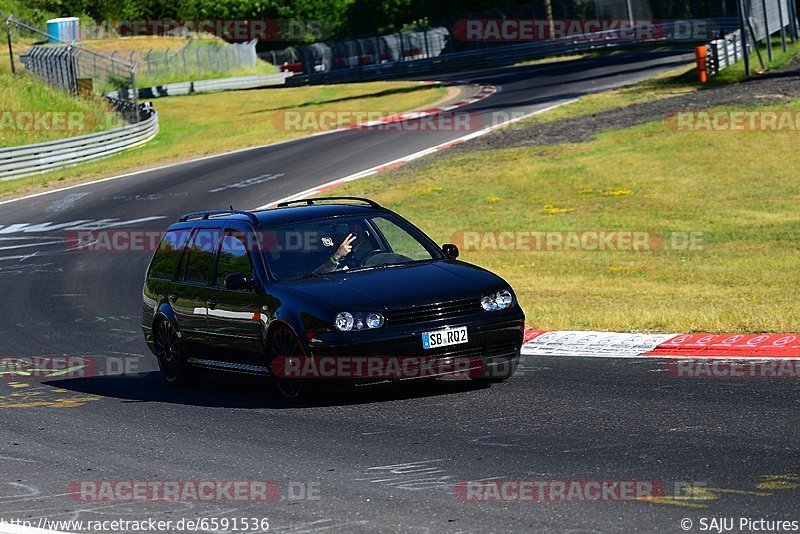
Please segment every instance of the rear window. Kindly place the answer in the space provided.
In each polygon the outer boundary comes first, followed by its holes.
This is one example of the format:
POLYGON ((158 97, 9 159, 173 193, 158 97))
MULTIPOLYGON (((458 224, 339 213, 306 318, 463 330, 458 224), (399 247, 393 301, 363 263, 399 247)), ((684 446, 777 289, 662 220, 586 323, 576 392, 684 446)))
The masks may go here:
POLYGON ((153 258, 148 276, 159 278, 173 279, 175 277, 182 251, 186 243, 189 234, 189 230, 170 230, 164 235, 153 258))

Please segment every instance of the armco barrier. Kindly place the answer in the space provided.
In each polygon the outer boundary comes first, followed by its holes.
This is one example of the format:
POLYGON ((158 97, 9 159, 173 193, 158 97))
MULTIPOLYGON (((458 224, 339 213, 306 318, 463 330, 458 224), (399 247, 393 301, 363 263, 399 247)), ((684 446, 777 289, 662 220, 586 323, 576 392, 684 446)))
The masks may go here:
MULTIPOLYGON (((418 76, 423 74, 489 66, 494 67, 509 65, 522 61, 575 53, 598 51, 626 47, 648 47, 670 45, 676 45, 690 47, 700 43, 692 39, 675 37, 679 32, 677 22, 666 22, 650 28, 658 38, 640 40, 623 38, 614 30, 603 31, 545 41, 525 42, 461 52, 449 53, 417 60, 397 61, 351 67, 296 76, 286 82, 291 85, 343 83, 418 76)), ((709 19, 723 32, 734 31, 736 19, 709 19)))
POLYGON ((736 63, 744 57, 743 43, 741 37, 741 32, 738 30, 727 35, 723 38, 712 41, 705 46, 708 60, 706 67, 709 74, 716 74, 721 70, 736 63))
POLYGON ((156 136, 159 130, 158 115, 152 108, 143 108, 141 122, 102 132, 41 143, 0 149, 0 182, 28 175, 46 172, 84 162, 98 159, 141 145, 156 136))
MULTIPOLYGON (((242 89, 284 84, 287 78, 292 76, 291 72, 282 72, 277 74, 244 76, 194 81, 180 82, 152 87, 138 89, 138 97, 142 99, 180 95, 227 90, 242 89)), ((108 97, 127 100, 132 100, 132 90, 120 90, 106 93, 108 97)))

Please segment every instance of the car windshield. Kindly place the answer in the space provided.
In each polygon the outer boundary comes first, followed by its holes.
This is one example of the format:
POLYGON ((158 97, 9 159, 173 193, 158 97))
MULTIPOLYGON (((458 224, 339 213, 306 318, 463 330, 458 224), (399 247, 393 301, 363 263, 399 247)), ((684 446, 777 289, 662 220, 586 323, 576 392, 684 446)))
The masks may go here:
POLYGON ((267 264, 274 278, 278 280, 296 279, 327 273, 369 269, 439 259, 443 255, 423 234, 403 221, 390 215, 366 217, 338 217, 274 227, 268 231, 262 239, 262 246, 267 264), (349 244, 350 251, 341 246, 349 244))

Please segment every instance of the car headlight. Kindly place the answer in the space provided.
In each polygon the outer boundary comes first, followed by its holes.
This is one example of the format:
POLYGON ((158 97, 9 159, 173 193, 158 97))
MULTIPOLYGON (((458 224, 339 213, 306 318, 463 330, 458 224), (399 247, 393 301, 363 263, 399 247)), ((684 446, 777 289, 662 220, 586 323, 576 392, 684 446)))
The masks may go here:
POLYGON ((336 316, 335 321, 335 325, 338 330, 343 331, 349 331, 353 329, 355 322, 354 317, 351 313, 347 312, 341 312, 336 316))
POLYGON ((481 300, 481 305, 485 311, 495 311, 510 308, 514 303, 514 298, 511 292, 507 290, 501 290, 494 294, 484 296, 481 300))
POLYGON ((375 329, 382 327, 385 321, 383 314, 374 312, 366 313, 359 313, 341 312, 336 317, 334 323, 335 327, 340 331, 347 332, 355 330, 358 331, 360 330, 375 329))
POLYGON ((496 295, 495 301, 500 309, 504 309, 512 306, 514 302, 514 298, 510 291, 506 290, 500 290, 496 295))
POLYGON ((484 310, 489 311, 493 311, 498 309, 498 306, 496 302, 491 296, 486 296, 481 299, 481 304, 484 310))

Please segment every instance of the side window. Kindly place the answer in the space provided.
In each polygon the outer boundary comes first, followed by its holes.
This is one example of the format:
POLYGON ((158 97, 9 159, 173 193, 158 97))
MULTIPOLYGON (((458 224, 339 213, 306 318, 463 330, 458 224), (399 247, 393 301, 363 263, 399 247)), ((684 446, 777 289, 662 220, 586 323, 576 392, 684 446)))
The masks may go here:
POLYGON ((220 231, 219 229, 201 229, 196 232, 191 245, 189 248, 184 275, 184 281, 192 282, 208 283, 210 277, 214 259, 214 250, 220 231))
POLYGON ((173 230, 167 232, 163 237, 153 258, 148 276, 159 278, 172 279, 175 277, 182 251, 185 245, 189 235, 189 230, 173 230))
POLYGON ((242 232, 231 230, 227 230, 221 241, 216 272, 216 286, 224 286, 226 276, 233 273, 242 273, 251 279, 253 275, 253 270, 251 260, 247 248, 247 240, 245 236, 242 232))
POLYGON ((372 220, 387 241, 393 252, 407 257, 412 260, 428 260, 432 258, 431 253, 416 239, 405 230, 393 222, 383 217, 376 217, 372 220))

